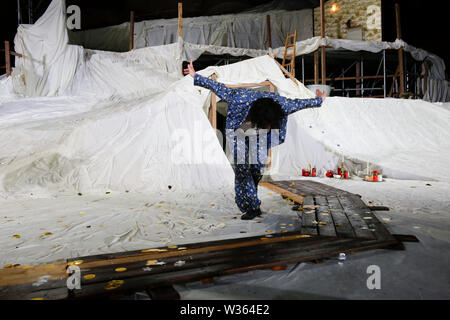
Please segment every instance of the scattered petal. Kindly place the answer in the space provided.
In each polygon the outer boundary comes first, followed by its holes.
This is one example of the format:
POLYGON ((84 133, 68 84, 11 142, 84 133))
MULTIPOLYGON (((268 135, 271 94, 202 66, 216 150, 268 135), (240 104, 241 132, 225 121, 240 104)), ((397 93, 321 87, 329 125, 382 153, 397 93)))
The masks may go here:
POLYGON ((115 271, 118 272, 123 272, 127 270, 127 268, 123 267, 118 267, 120 268, 116 268, 115 271))
POLYGON ((68 262, 67 265, 70 266, 75 265, 79 265, 83 263, 83 260, 75 260, 77 261, 68 262))
POLYGON ((146 266, 149 266, 158 265, 158 260, 148 260, 146 264, 146 266))
POLYGON ((118 288, 123 285, 124 281, 122 280, 113 280, 108 282, 105 288, 107 290, 113 290, 118 288))
POLYGON ((93 279, 97 276, 94 274, 89 274, 82 277, 87 280, 93 279))
POLYGON ((12 238, 17 239, 21 238, 21 236, 19 235, 13 235, 12 238))

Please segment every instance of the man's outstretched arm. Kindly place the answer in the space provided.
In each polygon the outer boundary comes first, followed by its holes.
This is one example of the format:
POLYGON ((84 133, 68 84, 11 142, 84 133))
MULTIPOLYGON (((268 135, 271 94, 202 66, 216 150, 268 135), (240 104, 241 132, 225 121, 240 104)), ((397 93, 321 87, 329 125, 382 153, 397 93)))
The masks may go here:
POLYGON ((325 93, 318 90, 316 92, 317 97, 313 99, 291 99, 283 97, 277 94, 273 94, 272 98, 278 103, 282 106, 283 111, 288 115, 304 109, 311 108, 315 108, 320 107, 323 103, 326 97, 325 93))
POLYGON ((185 74, 190 74, 194 79, 194 86, 200 86, 204 88, 208 89, 214 92, 218 97, 226 102, 230 103, 235 95, 236 91, 233 89, 227 87, 223 84, 202 76, 195 72, 193 66, 192 59, 187 69, 183 70, 185 74))

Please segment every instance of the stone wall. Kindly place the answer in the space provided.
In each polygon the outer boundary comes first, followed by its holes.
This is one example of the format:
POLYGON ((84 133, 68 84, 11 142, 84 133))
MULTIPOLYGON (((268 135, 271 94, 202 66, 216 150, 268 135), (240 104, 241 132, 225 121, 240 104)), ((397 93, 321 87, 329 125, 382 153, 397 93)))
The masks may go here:
MULTIPOLYGON (((325 2, 325 16, 326 36, 339 39, 347 39, 347 33, 348 29, 346 21, 351 20, 352 27, 359 26, 363 27, 363 39, 366 41, 382 41, 381 10, 381 0, 330 0, 325 2), (337 12, 332 12, 333 3, 337 6, 337 12)), ((314 9, 314 29, 315 36, 320 36, 321 29, 320 16, 320 7, 314 9)))

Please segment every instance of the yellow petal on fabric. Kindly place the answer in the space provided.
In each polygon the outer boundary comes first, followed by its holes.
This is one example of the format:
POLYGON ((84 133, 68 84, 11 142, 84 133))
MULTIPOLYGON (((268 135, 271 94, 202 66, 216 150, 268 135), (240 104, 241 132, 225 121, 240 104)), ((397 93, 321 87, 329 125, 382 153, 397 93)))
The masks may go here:
POLYGON ((48 232, 43 235, 48 236, 52 235, 52 233, 50 232, 48 232))
POLYGON ((17 239, 21 238, 21 236, 19 235, 13 235, 12 238, 17 239))
POLYGON ((85 215, 87 213, 83 212, 78 213, 81 215, 85 215))
POLYGON ((97 276, 94 274, 89 274, 82 277, 87 280, 93 279, 97 276))
POLYGON ((158 264, 158 260, 148 260, 146 264, 146 266, 151 266, 156 265, 158 264))
POLYGON ((175 249, 179 247, 175 245, 174 245, 172 246, 168 246, 169 249, 175 249))
POLYGON ((109 192, 105 192, 105 194, 110 194, 112 192, 107 191, 109 192))
POLYGON ((115 271, 118 272, 123 272, 127 270, 127 268, 123 267, 118 267, 120 268, 116 268, 115 271))
POLYGON ((313 236, 309 235, 297 235, 296 237, 297 239, 310 238, 313 236))
POLYGON ((266 233, 272 233, 274 231, 268 230, 267 229, 266 233))
POLYGON ((45 299, 43 298, 37 297, 39 298, 33 298, 30 300, 37 301, 41 301, 45 299))
POLYGON ((106 290, 113 290, 118 288, 124 284, 124 281, 122 280, 111 280, 113 281, 109 281, 105 287, 106 290))

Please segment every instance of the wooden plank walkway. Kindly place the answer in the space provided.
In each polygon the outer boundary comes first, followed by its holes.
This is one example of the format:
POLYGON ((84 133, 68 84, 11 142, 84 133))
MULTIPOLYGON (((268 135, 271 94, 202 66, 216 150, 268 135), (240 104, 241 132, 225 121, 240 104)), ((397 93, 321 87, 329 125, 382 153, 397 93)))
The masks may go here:
POLYGON ((267 183, 263 185, 283 195, 295 198, 300 205, 297 210, 298 218, 292 217, 281 220, 282 224, 294 226, 290 230, 275 234, 267 234, 259 236, 139 250, 135 251, 97 255, 72 259, 59 263, 29 267, 25 268, 21 266, 0 270, 0 299, 79 299, 131 293, 138 291, 167 288, 174 284, 193 282, 207 278, 257 269, 270 268, 302 261, 310 261, 336 256, 340 253, 346 253, 372 249, 398 246, 402 243, 390 233, 358 196, 341 190, 310 181, 294 182, 287 181, 271 185, 267 183), (81 289, 68 290, 66 283, 68 275, 65 270, 71 265, 79 268, 80 273, 81 289))

